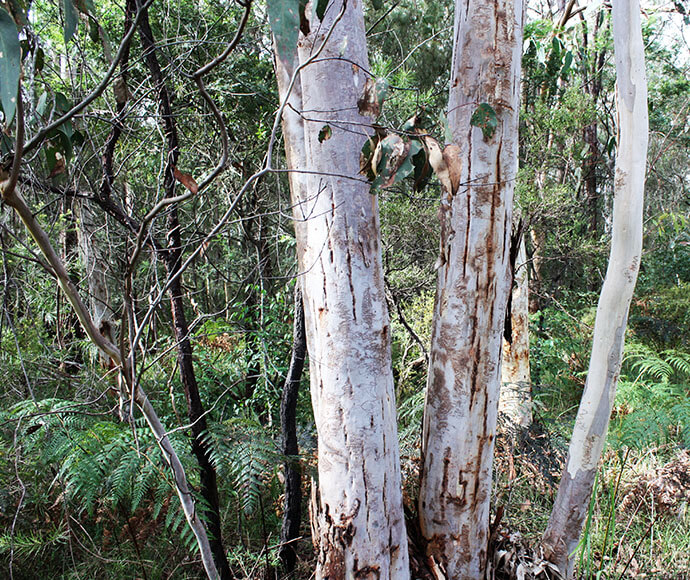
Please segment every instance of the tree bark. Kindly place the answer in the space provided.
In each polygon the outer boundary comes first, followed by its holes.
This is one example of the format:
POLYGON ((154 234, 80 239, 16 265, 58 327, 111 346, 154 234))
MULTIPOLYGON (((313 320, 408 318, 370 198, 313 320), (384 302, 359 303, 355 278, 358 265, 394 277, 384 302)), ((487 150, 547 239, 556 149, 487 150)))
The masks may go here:
POLYGON ((79 249, 89 291, 89 298, 90 310, 94 323, 101 331, 113 341, 113 313, 109 305, 109 296, 106 270, 108 261, 101 253, 100 246, 96 240, 98 228, 93 211, 86 200, 75 201, 75 206, 78 212, 79 225, 77 230, 79 249))
POLYGON ((302 472, 299 457, 296 414, 300 383, 302 377, 307 348, 305 331, 304 312, 302 301, 302 293, 298 283, 295 289, 293 335, 293 343, 290 364, 284 386, 280 412, 283 443, 282 452, 286 459, 284 463, 285 475, 285 494, 281 534, 281 547, 278 555, 287 574, 293 573, 296 562, 296 554, 294 542, 299 536, 301 517, 301 490, 302 472))
POLYGON ((501 0, 491 3, 457 0, 455 8, 454 44, 448 119, 454 143, 444 149, 450 164, 460 168, 459 186, 443 186, 441 206, 441 246, 422 441, 422 473, 419 503, 420 525, 429 558, 446 578, 483 579, 486 565, 494 440, 500 384, 501 343, 506 304, 510 290, 509 259, 513 189, 517 170, 519 93, 524 4, 521 0, 501 0), (481 103, 487 103, 497 114, 496 132, 485 136, 481 128, 472 125, 471 117, 481 103))
MULTIPOLYGON (((371 130, 371 120, 357 113, 367 77, 368 65, 362 3, 330 1, 322 23, 312 18, 310 34, 299 39, 299 78, 289 95, 289 80, 295 70, 293 62, 278 61, 278 78, 282 100, 289 99, 290 106, 284 109, 283 123, 289 169, 313 172, 290 180, 304 302, 305 324, 309 356, 312 401, 318 434, 319 491, 312 507, 318 530, 315 539, 318 553, 316 578, 360 578, 402 580, 409 578, 407 544, 403 515, 393 376, 391 365, 390 328, 385 297, 381 259, 377 200, 359 171, 360 150, 371 130), (329 139, 318 139, 326 123, 332 128, 329 139)), ((312 15, 311 4, 304 13, 312 15)))
POLYGON ((529 346, 529 307, 528 268, 524 236, 520 236, 519 247, 514 266, 512 296, 510 301, 511 337, 510 341, 504 338, 501 374, 501 386, 499 404, 499 413, 504 414, 513 425, 526 428, 532 423, 532 399, 530 373, 529 346))
POLYGON ((585 388, 577 416, 566 464, 550 520, 542 541, 545 556, 569 578, 573 576, 575 553, 591 495, 597 467, 605 441, 621 364, 627 318, 641 260, 643 221, 643 199, 648 133, 647 93, 644 53, 638 0, 614 0, 612 7, 614 47, 617 79, 616 105, 618 118, 618 145, 616 165, 612 239, 609 263, 599 302, 595 323, 592 352, 585 388))

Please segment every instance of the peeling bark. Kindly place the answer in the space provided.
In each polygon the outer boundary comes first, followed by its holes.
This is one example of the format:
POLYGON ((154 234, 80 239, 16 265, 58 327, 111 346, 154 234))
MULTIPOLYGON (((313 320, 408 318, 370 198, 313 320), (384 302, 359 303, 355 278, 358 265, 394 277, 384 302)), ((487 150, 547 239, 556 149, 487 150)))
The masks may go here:
POLYGON ((614 0, 612 7, 614 47, 617 79, 616 105, 618 120, 618 147, 616 159, 612 238, 609 262, 599 301, 595 323, 592 351, 586 383, 576 420, 567 460, 553 510, 542 541, 545 557, 557 566, 568 579, 573 575, 575 554, 590 499, 597 467, 605 441, 621 364, 627 318, 641 260, 643 221, 643 200, 648 134, 647 91, 643 43, 638 0, 614 0))
POLYGON ((524 237, 521 237, 514 268, 512 295, 510 302, 510 341, 504 338, 501 374, 501 386, 499 404, 499 413, 504 414, 513 425, 526 428, 532 423, 532 403, 529 356, 529 314, 528 309, 529 297, 527 261, 524 237))
POLYGON ((420 527, 427 544, 427 556, 447 578, 482 579, 486 565, 493 452, 500 384, 501 343, 506 303, 510 289, 509 257, 513 190, 517 168, 520 65, 524 5, 521 0, 501 0, 491 3, 457 0, 455 13, 454 46, 448 119, 461 169, 460 188, 456 191, 443 190, 441 205, 441 256, 435 304, 430 366, 422 438, 423 467, 419 503, 420 527), (481 129, 471 125, 470 119, 480 103, 488 103, 496 112, 498 125, 493 136, 484 136, 481 129))
MULTIPOLYGON (((351 0, 345 5, 338 0, 328 4, 323 23, 311 22, 309 36, 300 35, 297 61, 285 63, 277 56, 277 75, 281 98, 289 100, 282 121, 289 169, 310 171, 308 175, 291 174, 291 189, 303 294, 313 408, 318 433, 319 489, 311 508, 318 554, 317 579, 368 578, 404 580, 409 577, 406 534, 403 515, 393 376, 391 365, 390 331, 381 264, 377 200, 359 171, 359 153, 371 129, 371 120, 359 114, 357 104, 367 81, 368 60, 361 2, 351 0), (286 94, 296 62, 303 66, 291 93, 286 94), (331 138, 319 141, 319 134, 326 123, 332 128, 331 138), (318 51, 318 58, 308 61, 318 51)), ((309 4, 304 13, 313 14, 309 4)))

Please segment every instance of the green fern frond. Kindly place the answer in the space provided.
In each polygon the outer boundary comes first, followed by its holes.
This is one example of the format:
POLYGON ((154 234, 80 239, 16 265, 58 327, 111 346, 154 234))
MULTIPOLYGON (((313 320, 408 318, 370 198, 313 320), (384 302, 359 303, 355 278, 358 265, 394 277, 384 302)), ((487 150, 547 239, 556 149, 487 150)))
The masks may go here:
POLYGON ((16 559, 25 559, 38 557, 47 549, 57 544, 65 543, 68 539, 70 533, 62 528, 57 528, 46 534, 41 535, 35 532, 19 533, 13 533, 7 532, 0 535, 0 555, 9 554, 12 550, 16 559))

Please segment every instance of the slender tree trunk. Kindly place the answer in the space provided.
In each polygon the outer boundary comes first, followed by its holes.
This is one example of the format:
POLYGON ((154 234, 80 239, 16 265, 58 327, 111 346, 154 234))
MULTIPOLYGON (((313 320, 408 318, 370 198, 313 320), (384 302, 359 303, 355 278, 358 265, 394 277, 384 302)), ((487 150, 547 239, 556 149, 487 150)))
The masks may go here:
POLYGON ((510 313, 511 323, 511 341, 504 339, 501 375, 501 387, 499 403, 499 412, 504 414, 515 425, 528 428, 532 421, 532 399, 530 373, 529 348, 529 317, 528 306, 529 302, 528 271, 524 236, 520 236, 519 248, 515 262, 510 313))
MULTIPOLYGON (((318 531, 314 538, 318 552, 316 578, 364 578, 386 580, 403 580, 409 577, 407 543, 403 515, 393 376, 391 366, 390 334, 381 263, 377 199, 359 173, 359 156, 372 122, 357 111, 367 77, 368 65, 362 3, 330 1, 322 23, 312 19, 309 36, 300 36, 298 49, 301 68, 298 86, 293 87, 283 120, 289 169, 314 172, 291 182, 309 357, 312 401, 318 434, 319 488, 312 510, 318 531), (329 139, 318 138, 325 124, 332 128, 329 139), (298 119, 294 111, 304 111, 304 118, 298 119)), ((286 81, 295 69, 292 62, 278 62, 278 77, 282 98, 288 98, 286 81)), ((306 15, 312 15, 311 5, 306 5, 306 15)))
POLYGON ((299 390, 307 350, 302 295, 298 282, 295 288, 293 335, 293 343, 290 364, 284 386, 280 413, 283 444, 282 452, 286 459, 284 463, 285 475, 285 494, 281 536, 281 546, 279 555, 284 568, 288 574, 293 572, 296 564, 296 554, 294 541, 299 537, 301 518, 301 490, 302 472, 299 457, 296 414, 299 390))
MULTIPOLYGON (((220 511, 216 472, 210 458, 210 451, 204 437, 207 430, 207 424, 193 365, 193 355, 188 326, 184 310, 182 282, 179 274, 182 262, 182 242, 177 208, 173 205, 169 210, 167 248, 162 252, 168 277, 171 281, 169 292, 180 375, 185 394, 192 437, 192 451, 198 461, 200 472, 201 494, 206 503, 205 515, 210 536, 209 540, 215 563, 222 580, 229 580, 232 576, 222 543, 220 511)), ((144 53, 144 59, 154 82, 159 104, 162 126, 167 143, 167 152, 164 179, 165 197, 172 198, 175 194, 175 179, 174 174, 179 154, 176 125, 170 96, 157 59, 155 44, 146 10, 139 24, 140 37, 144 53)))
POLYGON ((427 555, 445 579, 483 579, 486 565, 494 440, 500 384, 501 343, 506 304, 510 290, 509 260, 513 187, 517 171, 519 91, 524 6, 521 0, 500 0, 490 3, 456 0, 454 44, 448 119, 454 142, 443 151, 450 165, 459 169, 459 186, 451 182, 452 192, 445 184, 441 204, 441 247, 422 440, 422 472, 419 504, 420 526, 427 545, 427 555), (494 134, 486 135, 470 120, 481 103, 486 103, 496 112, 497 124, 494 134))
POLYGON ((614 45, 617 80, 616 104, 618 119, 618 145, 616 165, 612 239, 609 263, 599 302, 595 323, 592 351, 587 379, 576 421, 566 464, 551 517, 542 541, 545 556, 569 578, 573 575, 575 551, 589 504, 596 472, 606 436, 620 369, 628 311, 639 269, 642 245, 643 197, 648 135, 647 92, 643 43, 638 0, 614 0, 612 7, 614 45))
POLYGON ((95 324, 104 334, 112 339, 113 313, 109 306, 109 296, 106 271, 108 260, 101 254, 101 247, 96 238, 99 227, 96 221, 92 209, 86 201, 82 200, 75 204, 78 214, 79 225, 77 230, 80 255, 89 291, 89 299, 90 311, 95 324))

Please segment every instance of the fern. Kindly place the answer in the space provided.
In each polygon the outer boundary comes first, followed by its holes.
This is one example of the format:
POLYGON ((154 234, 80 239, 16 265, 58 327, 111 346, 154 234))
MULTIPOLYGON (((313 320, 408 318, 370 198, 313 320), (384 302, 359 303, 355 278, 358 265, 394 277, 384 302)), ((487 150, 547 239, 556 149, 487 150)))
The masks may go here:
POLYGON ((13 550, 15 559, 23 559, 36 558, 49 548, 57 544, 65 543, 69 537, 69 532, 62 528, 58 528, 48 533, 42 535, 35 532, 21 533, 17 533, 13 534, 8 532, 0 534, 0 555, 8 554, 13 550))
POLYGON ((611 430, 611 437, 613 441, 623 445, 639 448, 649 445, 676 439, 687 446, 690 442, 690 354, 675 350, 656 351, 648 346, 637 343, 633 343, 627 347, 624 371, 616 397, 615 414, 611 430))
POLYGON ((284 459, 267 429, 257 421, 252 419, 236 418, 219 425, 212 426, 205 435, 205 439, 211 448, 211 458, 218 472, 219 477, 230 483, 232 491, 240 500, 240 504, 245 515, 252 515, 259 505, 259 499, 276 473, 277 467, 284 459))

